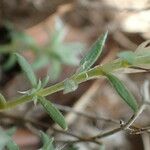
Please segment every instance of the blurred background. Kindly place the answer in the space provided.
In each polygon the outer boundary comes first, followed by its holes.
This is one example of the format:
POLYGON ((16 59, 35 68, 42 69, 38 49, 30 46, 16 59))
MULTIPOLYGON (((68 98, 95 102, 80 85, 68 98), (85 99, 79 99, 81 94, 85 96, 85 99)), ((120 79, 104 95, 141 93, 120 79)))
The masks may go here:
MULTIPOLYGON (((50 78, 49 86, 54 84, 70 76, 75 72, 76 68, 79 64, 80 60, 88 50, 93 42, 103 33, 108 29, 109 35, 102 55, 96 64, 103 64, 117 58, 117 53, 124 50, 130 50, 134 51, 140 43, 150 39, 150 0, 59 0, 1 0, 0 3, 0 92, 4 94, 7 99, 21 95, 16 91, 24 91, 30 88, 28 83, 14 57, 13 52, 21 53, 31 64, 38 77, 42 78, 49 74, 50 78)), ((121 101, 119 97, 105 79, 103 78, 82 83, 76 91, 65 95, 61 92, 51 95, 48 99, 52 100, 64 113, 69 126, 69 132, 77 133, 82 136, 95 135, 118 126, 120 120, 128 120, 132 114, 131 110, 121 101), (71 109, 95 116, 90 118, 72 112, 71 109)), ((53 130, 52 126, 54 126, 53 122, 40 106, 35 107, 33 103, 28 103, 14 109, 0 113, 0 126, 4 129, 8 129, 14 126, 18 128, 13 138, 22 150, 35 150, 39 148, 41 144, 39 137, 37 134, 38 130, 43 130, 55 137, 56 141, 60 141, 64 139, 71 139, 71 137, 57 132, 53 130), (32 123, 33 120, 36 124, 32 123)), ((149 135, 133 135, 120 132, 102 140, 105 146, 106 150, 147 150, 148 145, 150 140, 149 135)), ((149 73, 138 73, 128 74, 119 73, 118 75, 132 92, 140 103, 143 97, 141 89, 150 79, 149 73)), ((149 117, 150 111, 146 110, 137 121, 136 125, 140 127, 145 126, 150 124, 149 117)), ((98 150, 97 145, 90 143, 79 143, 74 146, 82 150, 98 150)), ((62 142, 56 142, 57 147, 65 144, 62 142)), ((67 149, 66 147, 61 149, 67 149)))

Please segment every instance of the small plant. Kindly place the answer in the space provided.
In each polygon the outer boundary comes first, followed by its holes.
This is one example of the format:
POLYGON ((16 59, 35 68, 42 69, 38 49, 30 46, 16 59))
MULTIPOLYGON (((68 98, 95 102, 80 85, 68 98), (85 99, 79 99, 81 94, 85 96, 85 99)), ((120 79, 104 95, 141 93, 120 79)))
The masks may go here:
MULTIPOLYGON (((132 94, 120 79, 113 74, 116 70, 124 68, 130 68, 141 69, 149 72, 149 68, 145 68, 150 65, 150 50, 149 52, 150 47, 146 47, 147 42, 142 43, 135 52, 127 51, 123 52, 118 55, 120 58, 102 65, 94 66, 96 67, 91 68, 97 59, 101 54, 106 41, 107 36, 107 32, 100 37, 93 45, 90 50, 86 55, 80 62, 80 65, 75 73, 70 77, 61 82, 51 86, 45 88, 49 78, 47 77, 42 80, 38 80, 35 75, 31 66, 21 55, 15 54, 16 59, 30 82, 31 86, 31 89, 20 93, 25 94, 18 98, 12 100, 6 101, 3 95, 1 95, 0 100, 0 109, 1 111, 18 106, 19 105, 31 101, 38 103, 42 105, 44 109, 50 116, 59 126, 65 130, 67 130, 67 125, 63 116, 55 106, 50 101, 46 99, 46 95, 47 96, 62 90, 66 93, 71 92, 77 89, 79 84, 89 80, 101 77, 107 78, 115 90, 125 103, 130 107, 133 112, 133 115, 126 124, 121 124, 121 127, 111 131, 105 132, 107 133, 96 135, 98 136, 91 137, 84 139, 80 137, 81 141, 93 141, 96 143, 99 143, 96 141, 98 139, 126 129, 130 127, 134 121, 139 115, 143 110, 145 103, 141 105, 138 104, 135 98, 132 94)), ((52 144, 52 140, 48 142, 52 144)), ((45 137, 45 135, 42 136, 45 137)))

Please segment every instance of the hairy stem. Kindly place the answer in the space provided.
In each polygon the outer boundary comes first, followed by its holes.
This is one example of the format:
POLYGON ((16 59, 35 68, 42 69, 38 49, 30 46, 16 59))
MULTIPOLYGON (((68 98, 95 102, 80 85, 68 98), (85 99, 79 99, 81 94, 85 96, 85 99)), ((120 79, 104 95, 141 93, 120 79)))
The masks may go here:
MULTIPOLYGON (((75 83, 79 84, 88 80, 94 79, 99 77, 102 76, 103 76, 103 71, 110 72, 112 72, 119 69, 123 68, 127 68, 132 67, 132 65, 125 61, 120 59, 118 59, 111 62, 107 63, 106 64, 97 66, 85 72, 79 73, 80 74, 75 74, 68 79, 70 79, 74 81, 75 83)), ((47 96, 62 90, 64 89, 65 85, 64 86, 65 81, 65 80, 52 86, 48 87, 44 89, 42 89, 36 93, 36 95, 41 96, 47 96)), ((0 109, 1 110, 12 108, 23 103, 27 102, 32 100, 33 96, 35 96, 35 94, 33 95, 25 95, 15 99, 9 101, 2 107, 0 109)), ((146 58, 148 57, 146 55, 145 58, 142 59, 137 57, 135 62, 137 66, 140 64, 145 64, 149 63, 150 59, 146 58)), ((134 66, 136 65, 134 64, 133 64, 134 66)))

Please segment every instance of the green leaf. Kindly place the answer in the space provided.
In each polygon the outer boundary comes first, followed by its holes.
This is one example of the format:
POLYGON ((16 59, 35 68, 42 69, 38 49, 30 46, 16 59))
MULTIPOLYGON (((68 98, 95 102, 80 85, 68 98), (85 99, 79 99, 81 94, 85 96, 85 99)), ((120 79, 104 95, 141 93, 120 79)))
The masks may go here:
POLYGON ((15 54, 19 64, 21 67, 23 71, 27 77, 33 87, 35 87, 37 84, 37 79, 32 69, 31 65, 27 62, 25 58, 20 55, 16 53, 15 54))
POLYGON ((131 51, 125 51, 118 54, 118 56, 122 59, 126 61, 130 64, 133 64, 135 60, 135 54, 131 51))
POLYGON ((99 150, 105 150, 105 144, 104 146, 103 144, 99 146, 99 150))
POLYGON ((61 69, 61 64, 58 60, 52 59, 51 62, 51 67, 49 69, 48 73, 50 77, 51 80, 53 81, 57 80, 60 75, 61 71, 62 67, 61 69))
POLYGON ((40 51, 39 50, 39 47, 36 42, 32 37, 28 35, 24 32, 20 32, 16 31, 15 30, 14 28, 11 32, 12 40, 13 38, 13 43, 16 43, 14 44, 19 45, 23 48, 30 48, 30 49, 35 51, 36 52, 40 51))
POLYGON ((138 109, 138 106, 136 101, 134 97, 128 90, 122 82, 122 81, 118 79, 118 78, 111 74, 105 73, 106 76, 116 91, 121 97, 128 105, 135 113, 138 109))
POLYGON ((14 126, 13 128, 11 128, 5 131, 0 128, 0 150, 3 150, 5 146, 9 149, 7 150, 19 150, 18 146, 16 144, 12 139, 11 136, 15 133, 16 129, 14 126))
POLYGON ((64 39, 67 32, 67 31, 63 23, 60 19, 60 18, 57 17, 56 20, 55 24, 55 28, 54 32, 52 36, 51 43, 51 45, 55 46, 54 47, 61 43, 64 39))
POLYGON ((38 54, 40 55, 36 56, 36 60, 32 63, 32 68, 35 70, 37 70, 49 64, 49 60, 47 56, 45 55, 38 54))
POLYGON ((54 150, 53 143, 54 139, 49 137, 48 135, 41 131, 40 130, 41 136, 41 137, 43 144, 43 148, 42 146, 41 150, 54 150))
POLYGON ((49 75, 47 75, 42 81, 42 88, 44 88, 48 83, 50 79, 49 75))
POLYGON ((68 150, 79 150, 79 148, 74 145, 76 144, 70 144, 67 149, 68 150))
POLYGON ((40 134, 43 144, 44 145, 50 141, 52 144, 53 140, 54 139, 50 139, 49 136, 42 131, 40 131, 40 134))
POLYGON ((19 150, 19 148, 17 144, 12 140, 10 140, 7 144, 6 146, 8 150, 19 150))
POLYGON ((134 66, 143 68, 148 69, 150 69, 150 48, 149 46, 149 50, 144 50, 135 52, 136 59, 134 63, 134 66))
POLYGON ((35 88, 35 91, 37 91, 41 89, 42 87, 42 81, 39 79, 35 88))
POLYGON ((17 128, 15 127, 13 127, 11 128, 7 130, 6 129, 6 134, 9 136, 13 136, 13 134, 15 134, 17 128))
POLYGON ((95 42, 91 48, 91 49, 86 55, 80 62, 80 68, 76 71, 78 72, 82 72, 88 70, 96 61, 101 54, 103 49, 104 45, 105 44, 108 33, 109 32, 105 32, 105 34, 95 42))
POLYGON ((6 145, 10 139, 10 138, 0 127, 0 150, 3 150, 6 145))
POLYGON ((47 100, 43 97, 39 96, 38 99, 39 103, 42 105, 45 110, 56 123, 62 128, 66 130, 67 129, 67 125, 63 116, 60 112, 51 102, 47 100))
POLYGON ((84 48, 84 45, 78 42, 70 42, 72 43, 67 43, 59 44, 57 48, 54 49, 54 53, 56 53, 59 57, 61 62, 67 65, 71 65, 75 66, 79 65, 80 61, 80 57, 79 57, 84 48))

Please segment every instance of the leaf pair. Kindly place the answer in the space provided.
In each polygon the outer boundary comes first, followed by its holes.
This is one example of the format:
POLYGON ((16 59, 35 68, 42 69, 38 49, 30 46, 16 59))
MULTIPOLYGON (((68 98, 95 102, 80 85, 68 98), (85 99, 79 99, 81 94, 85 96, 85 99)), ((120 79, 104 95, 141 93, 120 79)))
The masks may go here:
POLYGON ((63 129, 67 129, 67 126, 65 120, 63 116, 55 106, 49 101, 44 98, 44 97, 36 95, 36 92, 42 88, 45 87, 49 80, 49 79, 48 75, 42 82, 40 79, 38 83, 37 80, 37 79, 30 65, 26 60, 25 58, 18 54, 16 54, 17 59, 23 71, 29 80, 30 82, 33 87, 31 90, 25 91, 25 94, 33 94, 35 93, 35 95, 33 95, 33 99, 35 103, 36 102, 38 101, 43 107, 53 120, 60 125, 63 129))
POLYGON ((122 81, 117 78, 117 77, 109 73, 107 73, 105 72, 104 74, 110 82, 118 94, 128 105, 135 113, 138 109, 138 106, 135 98, 134 97, 127 88, 122 82, 122 81))

